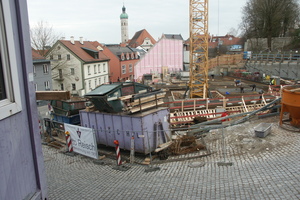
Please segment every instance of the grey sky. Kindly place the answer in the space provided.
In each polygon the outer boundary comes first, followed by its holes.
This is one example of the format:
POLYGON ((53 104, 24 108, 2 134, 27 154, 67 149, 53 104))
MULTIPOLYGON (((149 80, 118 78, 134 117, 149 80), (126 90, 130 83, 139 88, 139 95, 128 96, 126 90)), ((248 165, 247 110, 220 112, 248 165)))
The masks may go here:
MULTIPOLYGON (((41 20, 48 22, 52 26, 56 33, 60 33, 68 39, 73 36, 78 40, 81 36, 86 40, 96 40, 102 43, 120 43, 121 39, 120 16, 122 12, 123 1, 129 18, 129 37, 132 38, 135 33, 140 30, 145 29, 157 40, 163 33, 170 34, 181 34, 185 40, 189 38, 189 0, 113 0, 109 1, 105 0, 41 0, 27 0, 28 4, 29 19, 31 27, 41 20)), ((209 32, 214 35, 225 35, 232 28, 238 29, 238 25, 241 21, 241 15, 242 7, 245 6, 247 0, 232 0, 228 1, 222 0, 209 0, 209 32)))

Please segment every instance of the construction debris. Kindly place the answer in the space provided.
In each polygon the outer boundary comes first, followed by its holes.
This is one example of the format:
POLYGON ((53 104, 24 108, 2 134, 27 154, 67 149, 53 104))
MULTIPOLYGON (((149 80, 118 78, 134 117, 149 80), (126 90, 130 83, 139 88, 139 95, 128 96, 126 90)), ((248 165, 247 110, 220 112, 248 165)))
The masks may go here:
POLYGON ((175 155, 185 154, 201 150, 205 150, 206 148, 204 144, 199 142, 199 141, 195 139, 197 138, 193 136, 181 135, 182 136, 178 136, 177 138, 173 140, 173 144, 170 147, 170 152, 175 155))

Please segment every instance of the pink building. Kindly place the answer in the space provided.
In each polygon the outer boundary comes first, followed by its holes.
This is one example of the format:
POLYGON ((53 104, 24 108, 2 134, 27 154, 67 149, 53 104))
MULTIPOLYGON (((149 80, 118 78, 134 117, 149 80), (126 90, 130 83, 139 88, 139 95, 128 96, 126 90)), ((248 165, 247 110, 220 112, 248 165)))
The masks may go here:
POLYGON ((163 70, 167 68, 168 73, 182 71, 183 67, 183 39, 181 35, 167 34, 163 34, 161 39, 142 57, 140 59, 136 64, 134 70, 135 79, 138 81, 142 80, 143 74, 161 74, 163 70))

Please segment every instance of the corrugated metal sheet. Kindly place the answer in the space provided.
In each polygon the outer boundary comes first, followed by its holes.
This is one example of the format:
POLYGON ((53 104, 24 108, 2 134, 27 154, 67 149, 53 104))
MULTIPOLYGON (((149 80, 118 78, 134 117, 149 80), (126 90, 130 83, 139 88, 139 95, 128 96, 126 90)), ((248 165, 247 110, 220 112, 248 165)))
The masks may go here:
POLYGON ((145 112, 132 115, 122 115, 107 113, 80 111, 81 122, 82 126, 91 128, 95 129, 96 135, 96 139, 98 144, 103 144, 108 146, 115 147, 114 140, 118 140, 120 144, 120 149, 130 150, 131 137, 134 136, 135 147, 135 151, 142 153, 147 154, 155 150, 159 145, 164 143, 168 141, 168 138, 171 138, 171 134, 169 130, 169 124, 168 120, 169 112, 167 108, 160 108, 156 109, 153 109, 145 112))

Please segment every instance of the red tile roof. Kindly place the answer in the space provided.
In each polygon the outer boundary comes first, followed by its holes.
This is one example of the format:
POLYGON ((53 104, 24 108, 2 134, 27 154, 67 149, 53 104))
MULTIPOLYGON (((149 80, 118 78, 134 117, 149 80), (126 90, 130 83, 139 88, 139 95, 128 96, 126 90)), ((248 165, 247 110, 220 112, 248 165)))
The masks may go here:
POLYGON ((135 34, 131 40, 129 42, 128 46, 133 47, 131 48, 135 48, 143 44, 143 43, 145 39, 145 38, 149 38, 154 46, 155 42, 156 44, 156 40, 147 32, 148 31, 144 29, 142 30, 141 30, 135 33, 135 34))
POLYGON ((76 55, 82 60, 85 62, 97 62, 102 61, 109 60, 109 59, 103 52, 98 50, 97 48, 98 44, 97 46, 98 43, 100 47, 100 43, 96 41, 92 42, 88 41, 83 41, 83 44, 80 43, 80 41, 74 41, 74 44, 72 44, 70 40, 59 40, 60 42, 76 55), (98 58, 96 58, 87 53, 88 52, 83 49, 87 49, 93 52, 98 52, 98 58))
POLYGON ((209 48, 214 48, 218 46, 218 42, 219 40, 223 43, 221 44, 225 46, 238 45, 242 45, 243 47, 244 43, 244 42, 242 38, 235 37, 232 35, 226 35, 224 36, 211 36, 209 40, 209 48))
POLYGON ((46 58, 42 56, 38 53, 38 51, 32 48, 32 59, 35 60, 43 60, 46 58))
MULTIPOLYGON (((209 39, 209 48, 216 48, 218 45, 219 38, 222 42, 222 45, 226 46, 237 45, 244 45, 244 39, 242 38, 236 37, 232 35, 219 36, 215 36, 211 35, 209 39)), ((189 42, 190 42, 188 38, 185 42, 185 44, 187 44, 188 46, 189 42)))

